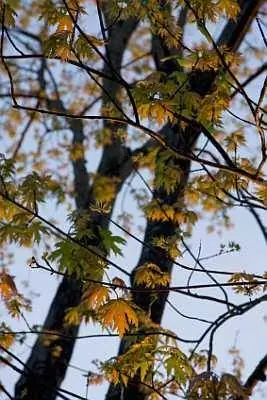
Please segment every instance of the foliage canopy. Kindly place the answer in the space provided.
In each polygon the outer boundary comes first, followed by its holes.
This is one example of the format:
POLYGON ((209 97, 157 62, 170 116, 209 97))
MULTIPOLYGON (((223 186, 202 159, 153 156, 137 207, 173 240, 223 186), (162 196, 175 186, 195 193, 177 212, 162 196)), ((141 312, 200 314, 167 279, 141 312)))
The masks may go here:
MULTIPOLYGON (((5 398, 17 400, 88 399, 88 385, 110 382, 106 400, 145 400, 168 399, 177 396, 190 400, 244 400, 249 398, 258 382, 265 380, 266 356, 243 385, 241 378, 242 359, 236 348, 232 348, 234 371, 216 374, 216 351, 214 337, 218 329, 231 318, 245 314, 266 300, 267 273, 249 265, 235 272, 225 268, 212 267, 215 258, 240 250, 240 245, 231 240, 203 255, 201 245, 196 252, 190 241, 197 223, 205 220, 209 233, 231 229, 232 210, 239 207, 252 214, 257 224, 259 239, 267 241, 267 233, 262 218, 267 206, 266 153, 266 80, 261 79, 266 67, 264 60, 267 42, 264 32, 266 8, 261 0, 124 0, 59 0, 0 0, 1 36, 1 78, 0 241, 1 270, 0 275, 1 304, 5 307, 0 327, 0 362, 20 374, 13 395, 1 380, 0 387, 5 398), (99 338, 120 337, 121 342, 118 356, 94 362, 94 369, 86 372, 86 396, 79 387, 70 392, 61 387, 82 322, 100 328, 99 338), (31 326, 26 318, 35 302, 13 274, 22 248, 26 248, 32 275, 46 273, 61 279, 43 326, 31 326), (179 335, 181 319, 175 330, 166 329, 162 323, 164 309, 168 306, 182 319, 202 323, 195 335, 184 338, 179 335), (130 240, 141 253, 136 265, 131 271, 125 260, 130 240), (37 336, 27 361, 20 360, 19 344, 24 346, 29 335, 37 336), (182 298, 198 307, 197 314, 191 307, 183 314, 178 301, 182 298), (180 275, 179 286, 172 284, 174 269, 180 275), (28 330, 16 330, 17 318, 28 330), (213 315, 210 320, 201 314, 204 308, 213 315), (138 231, 139 219, 144 226, 138 231), (255 82, 254 90, 246 89, 255 82)), ((90 355, 91 342, 84 341, 84 347, 90 355)))

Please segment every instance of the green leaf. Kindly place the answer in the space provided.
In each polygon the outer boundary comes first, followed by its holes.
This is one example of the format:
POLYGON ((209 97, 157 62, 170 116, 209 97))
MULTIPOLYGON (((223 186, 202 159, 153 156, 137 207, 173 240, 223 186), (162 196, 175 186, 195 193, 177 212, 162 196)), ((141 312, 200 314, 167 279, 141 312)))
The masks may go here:
POLYGON ((121 245, 119 244, 125 245, 126 241, 123 237, 111 235, 113 234, 107 229, 99 227, 99 233, 103 244, 107 252, 110 253, 111 251, 116 255, 122 255, 122 252, 118 246, 118 244, 121 245))

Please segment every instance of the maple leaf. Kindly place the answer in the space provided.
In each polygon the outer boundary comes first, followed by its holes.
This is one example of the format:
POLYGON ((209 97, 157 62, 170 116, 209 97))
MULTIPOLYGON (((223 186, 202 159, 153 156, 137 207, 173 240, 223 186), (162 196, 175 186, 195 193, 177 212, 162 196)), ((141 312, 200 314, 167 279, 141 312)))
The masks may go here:
MULTIPOLYGON (((66 61, 70 58, 71 52, 70 48, 67 46, 63 46, 59 47, 56 51, 56 55, 61 58, 62 61, 66 61)), ((74 159, 76 159, 77 156, 76 155, 74 159)), ((70 157, 73 158, 73 157, 74 156, 70 157)))
POLYGON ((168 108, 168 104, 165 105, 163 102, 158 101, 142 104, 138 107, 138 112, 141 119, 145 119, 145 118, 157 120, 155 121, 159 124, 162 124, 168 120, 168 118, 171 122, 173 119, 173 114, 168 108))
POLYGON ((228 282, 233 283, 233 290, 237 293, 239 294, 248 295, 250 296, 257 293, 260 290, 260 286, 261 285, 257 284, 257 279, 251 274, 244 272, 238 272, 234 274, 229 278, 228 282), (234 284, 237 283, 244 282, 244 285, 234 285, 234 284))
POLYGON ((0 345, 6 349, 7 349, 13 345, 15 339, 15 335, 14 335, 9 327, 8 327, 3 321, 0 326, 0 341, 0 345), (1 331, 5 332, 6 333, 2 333, 1 331))
POLYGON ((85 292, 82 297, 83 302, 84 302, 90 307, 88 308, 94 309, 96 310, 106 302, 109 297, 109 290, 110 289, 105 286, 98 284, 94 285, 90 285, 90 286, 85 292))
POLYGON ((157 286, 166 286, 170 283, 170 278, 169 274, 161 271, 160 267, 153 263, 148 262, 143 265, 137 268, 135 276, 135 282, 138 284, 144 284, 148 287, 154 288, 157 286))
POLYGON ((260 201, 265 205, 267 205, 267 192, 266 187, 258 185, 255 190, 255 192, 260 201))
POLYGON ((65 15, 59 19, 57 28, 57 32, 66 31, 71 31, 73 27, 73 23, 71 17, 67 15, 65 15))
POLYGON ((112 251, 115 255, 122 255, 122 253, 120 249, 117 244, 124 244, 126 243, 125 239, 119 236, 112 235, 112 234, 108 229, 100 228, 99 227, 99 232, 103 243, 107 251, 110 252, 112 251))
POLYGON ((10 334, 6 334, 4 335, 0 334, 0 345, 6 349, 10 348, 13 344, 15 340, 14 337, 14 336, 10 331, 10 334))
POLYGON ((81 316, 77 308, 78 307, 72 307, 68 309, 64 318, 64 323, 65 321, 66 325, 79 325, 81 321, 81 316))
POLYGON ((102 214, 109 214, 111 211, 111 204, 109 202, 101 201, 96 201, 90 205, 90 209, 94 212, 96 212, 102 214))
POLYGON ((138 326, 138 319, 136 313, 132 307, 123 299, 119 298, 120 299, 114 299, 103 305, 99 310, 99 316, 104 326, 111 328, 113 330, 117 329, 121 337, 128 328, 130 324, 135 325, 133 326, 138 326))
POLYGON ((0 273, 0 292, 3 298, 5 299, 9 299, 13 296, 17 295, 17 289, 14 280, 12 276, 8 274, 5 271, 0 273))
POLYGON ((180 349, 176 348, 169 347, 167 354, 168 355, 166 360, 165 361, 166 371, 168 376, 173 375, 180 384, 184 384, 188 378, 192 375, 192 368, 189 364, 186 357, 180 349))
POLYGON ((94 178, 93 192, 94 198, 96 202, 103 202, 110 203, 114 198, 116 194, 117 186, 119 182, 118 178, 114 177, 110 177, 101 175, 95 175, 94 178))

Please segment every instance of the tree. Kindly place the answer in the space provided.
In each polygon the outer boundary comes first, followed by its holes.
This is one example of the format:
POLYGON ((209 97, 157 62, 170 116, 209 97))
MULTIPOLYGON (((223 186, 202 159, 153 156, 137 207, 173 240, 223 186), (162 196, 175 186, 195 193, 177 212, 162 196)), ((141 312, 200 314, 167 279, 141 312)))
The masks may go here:
MULTIPOLYGON (((69 393, 60 387, 69 365, 81 321, 98 323, 109 335, 120 335, 121 341, 118 356, 98 363, 98 371, 88 373, 88 382, 110 381, 106 400, 167 398, 171 393, 189 399, 248 399, 259 381, 265 381, 266 356, 262 359, 244 385, 240 380, 240 369, 217 376, 214 371, 215 353, 213 342, 217 329, 231 318, 244 314, 266 300, 266 273, 231 272, 210 269, 207 257, 194 253, 188 243, 196 222, 210 213, 214 216, 213 227, 222 225, 224 230, 230 226, 229 212, 234 207, 242 207, 253 215, 265 240, 267 235, 262 218, 267 202, 264 172, 266 161, 266 125, 264 103, 266 80, 259 86, 255 101, 245 88, 266 70, 260 54, 267 42, 262 21, 266 11, 261 0, 179 1, 156 0, 120 1, 97 1, 93 4, 77 0, 1 1, 1 86, 3 134, 0 170, 1 242, 2 269, 0 279, 2 300, 11 316, 28 322, 24 314, 30 307, 28 296, 18 290, 12 275, 10 245, 32 249, 29 265, 37 273, 43 271, 62 278, 42 327, 28 327, 28 333, 38 335, 27 361, 23 363, 12 348, 17 341, 23 342, 25 338, 3 319, 0 334, 1 361, 20 375, 15 387, 15 399, 43 400, 83 398, 80 393, 69 393), (205 322, 197 340, 183 339, 160 324, 167 303, 176 308, 168 299, 169 292, 222 307, 213 321, 205 322), (143 246, 138 263, 132 271, 112 260, 110 255, 121 255, 129 236, 143 246), (131 203, 133 199, 145 215, 146 225, 143 239, 131 232, 131 203), (128 185, 131 189, 126 209, 114 220, 114 207, 120 191, 128 185), (257 27, 257 44, 247 44, 241 56, 238 51, 254 20, 257 27), (179 287, 171 284, 173 265, 189 273, 179 287), (58 209, 69 214, 64 228, 49 212, 56 200, 58 209), (93 171, 88 169, 88 161, 97 147, 101 152, 99 166, 93 171), (94 9, 98 27, 90 27, 88 11, 94 9), (212 34, 216 22, 222 27, 220 35, 212 34), (200 351, 205 339, 209 341, 207 354, 200 351), (183 262, 184 252, 191 257, 191 263, 183 262), (260 66, 249 62, 257 54, 260 66), (188 30, 193 32, 196 39, 189 41, 188 30), (193 273, 199 277, 196 284, 191 283, 193 273), (182 348, 183 341, 194 348, 182 348), (214 292, 195 291, 214 288, 214 292), (243 106, 236 114, 237 105, 243 106), (118 235, 111 230, 115 225, 118 235)), ((239 244, 232 241, 218 249, 215 256, 239 250, 239 244)), ((13 398, 2 381, 1 387, 7 398, 13 398)))

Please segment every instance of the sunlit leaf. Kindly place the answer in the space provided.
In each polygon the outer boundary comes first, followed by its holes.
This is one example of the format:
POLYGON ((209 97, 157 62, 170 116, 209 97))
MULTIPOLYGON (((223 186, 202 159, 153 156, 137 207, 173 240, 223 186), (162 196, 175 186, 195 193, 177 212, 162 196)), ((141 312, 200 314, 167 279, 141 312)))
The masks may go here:
POLYGON ((114 330, 118 330, 119 335, 122 336, 129 327, 130 326, 138 326, 138 320, 137 315, 134 309, 123 299, 117 299, 115 300, 111 300, 102 306, 99 310, 99 316, 101 321, 103 325, 108 327, 114 330))

